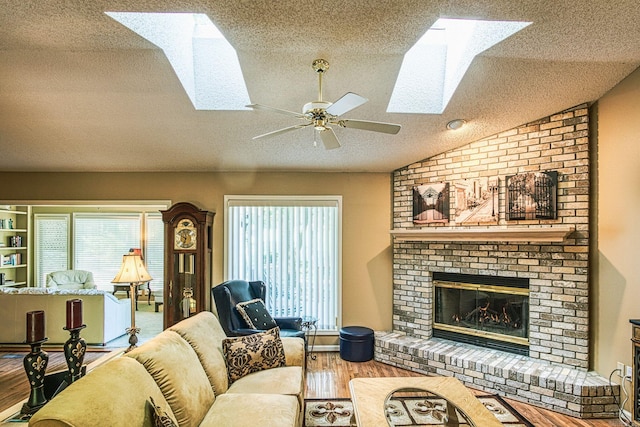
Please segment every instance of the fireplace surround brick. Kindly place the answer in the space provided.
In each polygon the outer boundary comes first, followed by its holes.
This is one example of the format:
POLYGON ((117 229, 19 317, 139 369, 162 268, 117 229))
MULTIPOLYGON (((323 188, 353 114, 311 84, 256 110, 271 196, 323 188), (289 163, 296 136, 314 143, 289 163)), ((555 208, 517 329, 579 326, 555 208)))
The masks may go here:
POLYGON ((437 338, 425 339, 410 337, 403 333, 391 332, 376 332, 374 357, 376 361, 430 375, 454 376, 470 387, 502 395, 579 418, 614 418, 618 410, 614 396, 619 396, 619 385, 609 387, 607 379, 594 373, 527 357, 445 340, 437 338))
MULTIPOLYGON (((527 278, 530 284, 529 357, 525 362, 553 366, 577 378, 591 378, 597 385, 585 388, 570 382, 561 382, 570 391, 548 390, 549 382, 534 380, 535 376, 525 374, 530 384, 456 364, 428 354, 404 354, 413 348, 401 345, 396 348, 376 339, 376 359, 423 372, 435 372, 472 378, 474 386, 490 390, 502 390, 504 394, 579 416, 612 415, 613 408, 596 407, 593 399, 583 399, 583 392, 590 398, 605 396, 601 379, 589 370, 589 356, 589 113, 586 105, 581 105, 412 164, 393 172, 393 228, 412 230, 427 227, 442 227, 444 224, 414 225, 412 218, 413 187, 420 184, 499 176, 498 196, 499 216, 498 226, 538 227, 542 225, 571 225, 576 229, 562 242, 466 242, 394 241, 393 246, 393 333, 425 343, 446 341, 432 339, 434 299, 432 273, 437 272, 527 278), (558 171, 557 220, 538 220, 507 221, 505 217, 506 196, 505 176, 536 171, 558 171)), ((474 225, 457 226, 452 222, 443 226, 469 228, 474 225)))

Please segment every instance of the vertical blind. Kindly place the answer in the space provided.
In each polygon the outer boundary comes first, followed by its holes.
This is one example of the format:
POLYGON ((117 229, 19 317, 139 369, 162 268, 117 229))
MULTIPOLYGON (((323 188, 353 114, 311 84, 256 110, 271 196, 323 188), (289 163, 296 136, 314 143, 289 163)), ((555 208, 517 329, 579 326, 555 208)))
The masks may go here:
POLYGON ((227 279, 262 280, 267 286, 266 306, 273 316, 312 316, 317 318, 318 330, 335 331, 339 327, 340 283, 340 200, 337 196, 329 199, 285 199, 279 198, 249 199, 226 196, 227 211, 226 215, 227 227, 226 241, 227 279))
POLYGON ((43 287, 46 285, 46 275, 50 272, 69 269, 69 215, 65 214, 57 215, 41 215, 35 214, 35 268, 36 286, 43 287))

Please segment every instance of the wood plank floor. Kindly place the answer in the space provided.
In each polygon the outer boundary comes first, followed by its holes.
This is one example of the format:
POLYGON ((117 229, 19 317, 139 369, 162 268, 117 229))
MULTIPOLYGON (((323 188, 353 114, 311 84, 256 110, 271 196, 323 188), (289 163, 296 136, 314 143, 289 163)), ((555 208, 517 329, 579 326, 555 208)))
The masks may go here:
MULTIPOLYGON (((317 356, 316 360, 308 359, 305 398, 350 398, 348 384, 351 379, 361 377, 389 377, 422 376, 419 374, 373 361, 356 363, 342 360, 337 353, 315 353, 317 356)), ((510 399, 505 400, 537 427, 624 427, 624 424, 617 419, 595 420, 582 420, 521 403, 510 399)), ((486 394, 485 392, 473 390, 477 394, 486 394)))
MULTIPOLYGON (((0 351, 0 412, 28 398, 29 397, 30 389, 23 365, 23 359, 28 352, 12 351, 0 351)), ((67 369, 63 351, 57 351, 45 350, 49 356, 49 361, 45 372, 49 373, 67 369)), ((84 361, 87 364, 105 355, 105 352, 87 352, 84 361)))
MULTIPOLYGON (((373 361, 357 363, 342 360, 337 352, 316 353, 316 360, 308 359, 306 382, 305 398, 350 398, 348 384, 351 379, 361 377, 389 377, 422 376, 419 374, 373 361)), ((29 396, 29 388, 22 364, 23 357, 27 353, 0 351, 0 411, 20 402, 29 396)), ((618 419, 599 420, 581 420, 507 399, 510 404, 526 417, 537 427, 625 427, 618 419)), ((61 351, 47 351, 50 357, 47 372, 51 372, 67 368, 61 351)), ((85 363, 89 363, 105 355, 101 352, 88 352, 85 358, 85 363)), ((485 392, 475 391, 481 395, 485 392)))

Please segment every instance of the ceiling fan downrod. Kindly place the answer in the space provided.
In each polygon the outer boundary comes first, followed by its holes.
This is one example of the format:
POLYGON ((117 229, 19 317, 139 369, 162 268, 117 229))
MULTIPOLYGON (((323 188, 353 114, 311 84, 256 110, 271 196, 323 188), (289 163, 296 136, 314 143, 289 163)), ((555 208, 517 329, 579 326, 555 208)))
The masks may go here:
POLYGON ((321 59, 317 59, 313 61, 312 66, 313 70, 318 74, 319 82, 318 97, 318 101, 323 102, 322 95, 322 79, 323 73, 329 69, 329 64, 327 60, 321 59))

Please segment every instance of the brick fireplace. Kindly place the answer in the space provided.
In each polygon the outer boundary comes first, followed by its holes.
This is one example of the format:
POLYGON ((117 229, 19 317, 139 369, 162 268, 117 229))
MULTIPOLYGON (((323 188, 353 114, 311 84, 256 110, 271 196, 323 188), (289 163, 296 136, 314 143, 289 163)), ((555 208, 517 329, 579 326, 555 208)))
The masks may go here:
POLYGON ((456 376, 471 386, 576 416, 588 418, 616 416, 616 407, 605 379, 589 371, 589 132, 587 105, 582 105, 396 170, 393 176, 393 230, 408 230, 408 235, 394 234, 393 331, 376 333, 376 360, 422 372, 456 376), (526 281, 528 286, 527 355, 503 351, 494 347, 454 341, 434 332, 436 321, 434 279, 440 274, 491 276, 526 281), (432 183, 478 179, 482 177, 499 180, 498 193, 499 218, 496 225, 457 225, 453 222, 415 225, 412 216, 414 186, 432 183), (557 171, 557 216, 553 219, 505 220, 506 176, 538 171, 557 171), (559 228, 572 231, 553 238, 517 235, 515 230, 537 232, 559 228))

